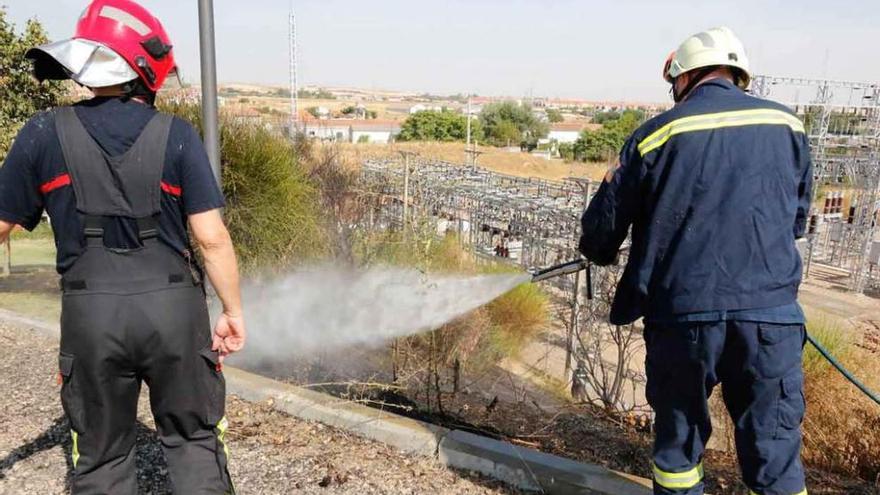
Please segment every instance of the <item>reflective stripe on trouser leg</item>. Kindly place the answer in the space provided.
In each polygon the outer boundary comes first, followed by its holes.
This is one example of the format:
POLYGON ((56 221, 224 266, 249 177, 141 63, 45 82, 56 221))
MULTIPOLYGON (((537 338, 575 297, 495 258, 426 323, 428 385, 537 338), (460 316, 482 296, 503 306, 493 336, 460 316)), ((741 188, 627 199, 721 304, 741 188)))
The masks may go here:
POLYGON ((79 460, 80 456, 78 445, 78 435, 75 430, 71 430, 72 444, 72 449, 71 454, 73 466, 75 469, 79 460))
MULTIPOLYGON (((225 458, 226 472, 228 477, 228 475, 229 448, 225 440, 226 434, 228 430, 228 419, 224 416, 216 425, 218 441, 222 447, 225 458)), ((233 495, 236 493, 234 484, 229 476, 229 491, 224 494, 227 495, 233 495)))
POLYGON ((217 437, 223 449, 225 455, 228 463, 229 455, 229 450, 228 446, 225 441, 225 437, 228 430, 228 422, 225 416, 217 423, 216 428, 218 433, 217 437))
POLYGON ((695 467, 687 471, 676 473, 668 472, 661 470, 655 463, 653 467, 653 473, 655 482, 665 488, 672 490, 691 489, 702 481, 704 474, 702 462, 695 467))
MULTIPOLYGON (((805 489, 793 495, 808 495, 808 491, 805 489)), ((751 490, 749 491, 750 495, 762 495, 754 491, 751 490)))

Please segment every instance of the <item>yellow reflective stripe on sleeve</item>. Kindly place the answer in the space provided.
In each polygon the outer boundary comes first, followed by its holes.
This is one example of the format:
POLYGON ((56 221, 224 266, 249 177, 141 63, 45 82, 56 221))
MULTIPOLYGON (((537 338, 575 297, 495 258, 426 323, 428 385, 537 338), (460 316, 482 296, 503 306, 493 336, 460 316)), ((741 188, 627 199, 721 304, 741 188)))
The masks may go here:
POLYGON ((804 124, 796 117, 781 110, 769 109, 754 109, 705 114, 685 117, 671 121, 654 132, 638 143, 639 154, 643 156, 666 143, 672 136, 688 132, 755 125, 786 125, 796 132, 805 133, 804 124))
POLYGON ((229 458, 229 450, 227 445, 225 441, 225 436, 227 432, 228 428, 228 422, 225 416, 218 422, 216 427, 218 431, 218 439, 223 448, 227 461, 229 458))
POLYGON ((655 463, 653 467, 654 479, 656 483, 667 489, 685 489, 693 487, 702 481, 704 473, 702 463, 700 463, 694 468, 685 472, 675 473, 668 472, 661 470, 655 463))
POLYGON ((71 429, 72 445, 72 450, 71 455, 72 459, 73 467, 76 468, 80 455, 78 448, 78 435, 76 431, 71 429))

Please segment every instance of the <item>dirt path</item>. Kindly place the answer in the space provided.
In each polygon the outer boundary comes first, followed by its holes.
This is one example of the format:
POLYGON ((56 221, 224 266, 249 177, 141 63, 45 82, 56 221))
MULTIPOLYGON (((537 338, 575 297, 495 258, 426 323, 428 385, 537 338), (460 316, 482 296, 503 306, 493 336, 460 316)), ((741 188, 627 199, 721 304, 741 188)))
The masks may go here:
MULTIPOLYGON (((231 470, 240 494, 338 493, 343 494, 498 494, 515 493, 496 482, 475 478, 449 470, 431 460, 406 456, 388 447, 315 423, 306 422, 275 412, 265 404, 252 404, 231 397, 229 401, 231 470)), ((0 494, 19 495, 37 494, 47 495, 68 493, 69 428, 60 407, 55 376, 57 367, 57 342, 45 338, 26 328, 0 322, 0 382, 3 386, 0 396, 0 494)), ((146 401, 142 399, 139 417, 138 458, 140 494, 170 494, 165 462, 148 413, 146 401)))

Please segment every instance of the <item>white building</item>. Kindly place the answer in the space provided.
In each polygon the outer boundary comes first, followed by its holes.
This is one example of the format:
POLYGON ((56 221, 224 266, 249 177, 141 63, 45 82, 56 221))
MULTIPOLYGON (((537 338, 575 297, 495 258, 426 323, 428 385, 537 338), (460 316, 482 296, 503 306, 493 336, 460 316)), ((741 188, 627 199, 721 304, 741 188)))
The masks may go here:
POLYGON ((400 123, 396 121, 384 120, 365 120, 363 121, 353 121, 351 127, 351 138, 350 142, 357 143, 362 142, 386 144, 392 142, 401 130, 400 123))
POLYGON ((325 141, 346 142, 351 142, 351 120, 317 120, 309 119, 301 123, 303 134, 308 137, 325 141))
POLYGON ((401 130, 399 122, 387 120, 371 120, 337 119, 320 120, 310 119, 302 122, 302 131, 306 137, 328 141, 351 143, 364 142, 386 144, 393 141, 401 130))
POLYGON ((569 144, 575 143, 584 129, 593 129, 596 127, 602 127, 582 122, 563 122, 551 124, 548 139, 552 141, 555 141, 560 144, 566 143, 569 144))
POLYGON ((410 115, 421 112, 428 111, 434 111, 439 112, 443 110, 443 106, 431 106, 419 103, 413 106, 409 110, 410 115))

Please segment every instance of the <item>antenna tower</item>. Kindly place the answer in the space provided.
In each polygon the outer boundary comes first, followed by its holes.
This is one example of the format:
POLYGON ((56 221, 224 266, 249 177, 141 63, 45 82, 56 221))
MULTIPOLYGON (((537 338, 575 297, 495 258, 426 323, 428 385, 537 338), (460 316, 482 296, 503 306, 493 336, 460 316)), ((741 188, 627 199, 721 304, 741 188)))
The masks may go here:
POLYGON ((298 115, 298 94, 297 71, 297 54, 295 14, 293 1, 291 0, 289 10, 289 59, 290 111, 290 133, 291 137, 295 136, 299 128, 298 115))

